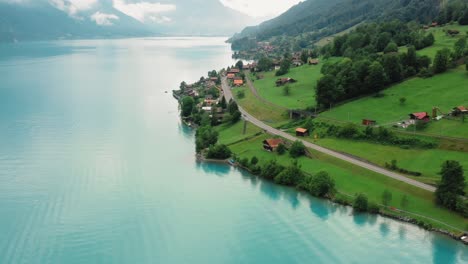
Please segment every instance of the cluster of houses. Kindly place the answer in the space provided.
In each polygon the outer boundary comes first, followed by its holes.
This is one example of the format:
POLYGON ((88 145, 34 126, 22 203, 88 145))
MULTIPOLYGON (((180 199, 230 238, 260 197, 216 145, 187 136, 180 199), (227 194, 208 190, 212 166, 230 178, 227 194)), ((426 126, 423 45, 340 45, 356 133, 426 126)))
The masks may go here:
POLYGON ((240 75, 240 70, 237 68, 233 68, 228 70, 227 69, 226 75, 227 79, 232 82, 232 85, 237 87, 245 85, 244 84, 244 80, 240 75))
MULTIPOLYGON (((443 113, 438 107, 433 107, 432 116, 427 112, 415 112, 409 114, 409 120, 397 123, 397 126, 404 128, 406 128, 411 125, 419 123, 426 123, 430 122, 431 118, 434 120, 439 120, 445 117, 457 117, 467 115, 468 117, 468 108, 461 106, 456 107, 452 108, 451 112, 447 114, 443 113)), ((363 122, 364 125, 376 125, 375 121, 364 119, 363 122), (374 123, 367 123, 365 124, 365 120, 369 121, 374 123)))

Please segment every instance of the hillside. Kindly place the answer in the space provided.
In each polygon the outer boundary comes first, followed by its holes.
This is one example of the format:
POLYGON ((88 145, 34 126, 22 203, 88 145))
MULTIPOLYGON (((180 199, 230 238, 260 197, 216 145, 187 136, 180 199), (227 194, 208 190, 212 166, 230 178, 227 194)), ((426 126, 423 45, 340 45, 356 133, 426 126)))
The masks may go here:
POLYGON ((416 20, 422 22, 429 22, 438 15, 440 8, 440 0, 363 0, 359 1, 351 0, 309 0, 300 3, 278 17, 263 23, 255 27, 250 27, 243 30, 240 34, 236 34, 231 40, 235 46, 237 41, 242 41, 243 38, 249 37, 254 37, 258 40, 266 40, 272 37, 284 35, 293 36, 299 35, 305 33, 314 33, 307 36, 309 42, 340 32, 364 21, 373 21, 389 19, 397 19, 401 21, 409 21, 416 20))

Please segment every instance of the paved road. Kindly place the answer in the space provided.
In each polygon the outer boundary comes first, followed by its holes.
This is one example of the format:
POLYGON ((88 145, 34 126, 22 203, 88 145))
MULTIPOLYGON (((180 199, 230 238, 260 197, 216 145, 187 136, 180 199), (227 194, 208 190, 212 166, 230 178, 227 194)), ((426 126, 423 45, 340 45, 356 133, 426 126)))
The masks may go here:
MULTIPOLYGON (((280 130, 274 128, 264 123, 251 115, 240 106, 239 105, 239 109, 243 115, 245 119, 246 119, 255 125, 261 128, 270 134, 276 135, 287 139, 293 141, 299 140, 303 142, 306 147, 313 149, 320 152, 348 162, 350 163, 386 176, 406 183, 423 189, 431 192, 435 192, 436 188, 432 186, 411 179, 404 176, 377 166, 340 153, 317 145, 293 136, 287 133, 280 130)), ((224 76, 222 79, 222 87, 226 100, 228 101, 233 98, 231 89, 227 82, 227 80, 224 76)))

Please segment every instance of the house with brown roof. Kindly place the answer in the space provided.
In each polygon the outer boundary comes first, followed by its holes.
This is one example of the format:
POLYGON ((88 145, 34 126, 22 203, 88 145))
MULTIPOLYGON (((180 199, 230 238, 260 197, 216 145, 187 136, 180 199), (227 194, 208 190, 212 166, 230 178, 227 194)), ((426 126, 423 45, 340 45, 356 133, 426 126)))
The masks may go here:
POLYGON ((230 73, 236 74, 240 73, 240 70, 237 68, 233 68, 228 71, 227 70, 228 75, 230 73))
POLYGON ((281 143, 282 144, 283 144, 283 140, 278 138, 273 138, 275 139, 267 139, 263 141, 263 146, 265 150, 270 151, 275 151, 281 143))
POLYGON ((235 78, 235 74, 233 73, 228 73, 227 76, 228 79, 234 79, 235 78))
POLYGON ((296 131, 296 136, 304 137, 309 136, 309 132, 308 129, 302 128, 296 128, 295 133, 296 131))
POLYGON ((275 83, 276 83, 276 86, 281 86, 289 83, 293 83, 297 82, 296 80, 288 77, 289 78, 282 78, 278 79, 275 83))
POLYGON ((244 83, 243 79, 241 78, 234 78, 233 83, 235 86, 242 86, 244 83))

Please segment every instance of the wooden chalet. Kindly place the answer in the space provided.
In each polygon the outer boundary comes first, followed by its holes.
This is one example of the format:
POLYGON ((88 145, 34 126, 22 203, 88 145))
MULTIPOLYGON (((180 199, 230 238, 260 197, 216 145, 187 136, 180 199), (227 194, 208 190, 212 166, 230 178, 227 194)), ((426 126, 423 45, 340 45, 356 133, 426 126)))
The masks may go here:
POLYGON ((376 121, 375 120, 367 119, 363 119, 362 121, 362 125, 368 126, 372 126, 376 125, 376 121))
POLYGON ((318 59, 314 59, 310 58, 308 61, 308 64, 311 65, 318 65, 319 64, 319 60, 318 59))
POLYGON ((296 131, 296 136, 304 137, 309 136, 309 132, 308 129, 302 128, 296 128, 295 133, 296 131))
POLYGON ((413 113, 409 114, 411 120, 419 121, 428 122, 430 121, 430 117, 428 113, 426 112, 416 112, 418 113, 413 113))
POLYGON ((302 60, 298 59, 294 59, 292 62, 292 66, 293 65, 297 67, 302 66, 303 64, 302 60))
POLYGON ((459 106, 452 109, 454 110, 452 112, 454 116, 463 115, 468 115, 468 109, 466 107, 462 106, 459 106))
POLYGON ((236 73, 228 73, 227 76, 228 79, 234 79, 236 75, 234 74, 236 73))
POLYGON ((233 68, 228 71, 227 70, 228 75, 230 73, 236 74, 240 73, 240 70, 237 68, 233 68))
POLYGON ((244 83, 243 79, 239 77, 235 77, 237 78, 234 78, 233 83, 235 86, 242 86, 244 83))
POLYGON ((270 151, 275 151, 281 143, 282 145, 283 143, 282 139, 277 138, 275 139, 267 139, 263 141, 263 146, 265 150, 270 151))
POLYGON ((290 78, 282 78, 278 79, 275 83, 276 83, 276 86, 281 86, 289 83, 293 83, 298 82, 294 79, 290 78))

